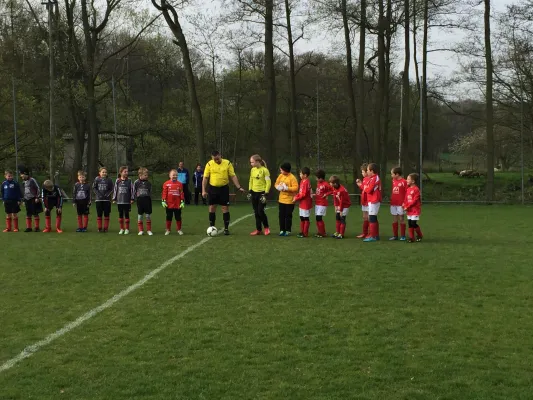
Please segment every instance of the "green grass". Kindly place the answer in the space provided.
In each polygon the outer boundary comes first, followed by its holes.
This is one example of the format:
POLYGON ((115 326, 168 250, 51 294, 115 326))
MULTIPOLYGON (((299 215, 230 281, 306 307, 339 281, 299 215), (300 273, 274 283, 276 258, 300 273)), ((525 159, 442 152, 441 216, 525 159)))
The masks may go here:
MULTIPOLYGON (((352 238, 360 229, 359 212, 355 207, 350 214, 346 240, 249 237, 254 218, 246 219, 232 228, 232 236, 214 238, 161 273, 142 288, 0 375, 0 399, 358 399, 533 399, 533 337, 531 245, 530 218, 532 207, 506 206, 424 206, 421 224, 426 237, 423 243, 383 242, 366 244, 352 238)), ((44 338, 135 282, 173 256, 204 238, 207 225, 207 208, 190 206, 184 211, 184 236, 163 236, 164 218, 159 207, 154 215, 154 237, 117 236, 116 210, 112 216, 112 234, 76 234, 73 209, 65 211, 65 234, 21 233, 1 234, 4 252, 0 270, 0 364, 17 355, 23 348, 44 338)), ((380 217, 384 239, 390 231, 390 218, 385 207, 380 217)), ((251 212, 249 205, 232 208, 232 220, 251 212)), ((269 211, 272 227, 277 227, 276 209, 269 211)), ((331 230, 334 220, 330 212, 326 226, 331 230)))

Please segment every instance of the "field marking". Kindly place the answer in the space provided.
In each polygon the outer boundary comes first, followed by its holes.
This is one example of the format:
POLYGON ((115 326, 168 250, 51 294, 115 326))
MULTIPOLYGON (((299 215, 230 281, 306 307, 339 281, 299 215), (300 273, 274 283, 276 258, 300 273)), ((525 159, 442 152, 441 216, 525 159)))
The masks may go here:
MULTIPOLYGON (((191 252, 204 244, 214 237, 206 237, 197 243, 189 247, 179 254, 162 263, 159 267, 151 271, 140 280, 128 287, 99 306, 89 311, 57 331, 49 335, 43 339, 25 348, 20 354, 4 363, 0 367, 0 373, 8 370, 23 360, 31 356, 45 346, 76 328, 103 311, 111 307, 127 295, 141 287, 171 265, 191 252)), ((249 217, 255 214, 248 214, 239 218, 230 224, 230 227, 249 217)))

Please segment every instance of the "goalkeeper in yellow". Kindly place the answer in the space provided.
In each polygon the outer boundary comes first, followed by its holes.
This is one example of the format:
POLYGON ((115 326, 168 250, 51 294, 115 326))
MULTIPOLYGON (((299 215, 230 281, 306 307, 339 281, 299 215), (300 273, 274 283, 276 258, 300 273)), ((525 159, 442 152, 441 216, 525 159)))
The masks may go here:
POLYGON ((267 196, 271 187, 271 181, 270 174, 265 161, 257 154, 251 156, 250 161, 251 168, 249 184, 249 191, 247 198, 252 201, 253 208, 256 222, 256 229, 250 234, 251 236, 266 235, 270 234, 268 219, 265 211, 267 200, 267 196))

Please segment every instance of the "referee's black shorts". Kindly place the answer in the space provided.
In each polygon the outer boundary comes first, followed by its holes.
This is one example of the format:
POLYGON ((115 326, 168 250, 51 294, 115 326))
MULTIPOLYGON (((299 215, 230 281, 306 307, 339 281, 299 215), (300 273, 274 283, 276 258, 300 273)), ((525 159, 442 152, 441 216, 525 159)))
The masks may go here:
POLYGON ((208 193, 208 205, 215 205, 228 206, 230 203, 230 199, 229 184, 221 187, 209 186, 208 193))

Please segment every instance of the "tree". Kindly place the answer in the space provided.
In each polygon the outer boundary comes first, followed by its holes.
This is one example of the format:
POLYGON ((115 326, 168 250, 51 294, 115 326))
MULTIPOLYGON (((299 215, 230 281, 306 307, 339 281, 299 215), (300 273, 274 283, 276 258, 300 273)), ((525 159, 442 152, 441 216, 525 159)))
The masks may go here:
POLYGON ((409 157, 409 126, 410 104, 410 88, 409 73, 411 53, 410 52, 410 18, 411 12, 409 0, 404 0, 404 67, 402 77, 402 118, 401 135, 402 139, 400 152, 401 152, 400 162, 402 170, 406 171, 410 168, 409 157))
POLYGON ((487 174, 486 195, 487 201, 492 201, 494 194, 494 145, 493 120, 494 116, 493 105, 493 66, 491 40, 491 27, 490 22, 491 18, 490 14, 491 10, 491 5, 490 0, 484 0, 485 9, 484 12, 484 26, 485 48, 486 76, 486 129, 487 151, 487 174))
POLYGON ((166 22, 173 34, 175 38, 174 42, 181 50, 188 90, 191 109, 195 125, 197 146, 198 158, 199 162, 202 162, 206 156, 204 140, 204 130, 202 114, 196 88, 195 76, 193 70, 189 49, 176 9, 165 0, 160 0, 160 4, 155 0, 151 0, 154 7, 163 13, 166 22))

